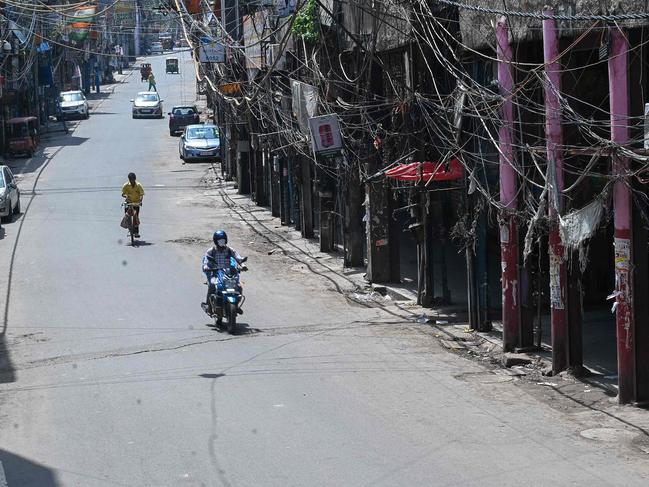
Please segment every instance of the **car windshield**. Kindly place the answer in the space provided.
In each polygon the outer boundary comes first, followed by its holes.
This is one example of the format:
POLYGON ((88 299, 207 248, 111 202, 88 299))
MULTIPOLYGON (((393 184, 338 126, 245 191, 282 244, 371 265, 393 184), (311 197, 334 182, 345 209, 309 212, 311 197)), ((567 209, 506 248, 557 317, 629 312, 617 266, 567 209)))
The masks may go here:
POLYGON ((155 94, 147 94, 143 95, 139 95, 137 98, 137 101, 144 101, 149 102, 154 101, 158 101, 158 96, 155 94))
POLYGON ((61 101, 66 102, 78 101, 82 101, 83 97, 81 93, 68 93, 64 94, 61 94, 61 101))
POLYGON ((175 107, 173 111, 174 116, 191 115, 195 114, 195 109, 192 107, 175 107))
POLYGON ((5 172, 0 169, 0 189, 5 188, 4 174, 3 173, 5 172))
POLYGON ((219 137, 218 133, 215 127, 196 127, 190 128, 187 132, 187 139, 218 139, 219 137))

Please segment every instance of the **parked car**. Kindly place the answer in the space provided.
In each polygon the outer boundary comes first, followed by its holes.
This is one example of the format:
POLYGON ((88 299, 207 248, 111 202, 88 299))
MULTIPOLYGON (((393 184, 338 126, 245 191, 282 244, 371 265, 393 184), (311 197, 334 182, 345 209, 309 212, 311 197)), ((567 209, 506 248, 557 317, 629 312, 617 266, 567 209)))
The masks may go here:
POLYGON ((0 218, 3 220, 11 219, 12 214, 20 214, 20 193, 14 176, 9 167, 4 165, 0 167, 0 218))
POLYGON ((131 100, 132 104, 132 118, 163 118, 163 109, 162 100, 157 92, 139 92, 136 97, 137 98, 131 100))
POLYGON ((163 54, 164 52, 163 44, 160 42, 153 42, 149 50, 151 55, 156 54, 163 54))
POLYGON ((25 154, 29 157, 33 156, 39 142, 39 123, 37 117, 19 117, 13 118, 7 121, 7 125, 9 152, 12 156, 20 153, 25 154))
POLYGON ((193 124, 186 127, 179 143, 179 155, 182 160, 188 162, 194 160, 213 162, 221 160, 221 149, 219 129, 216 125, 210 124, 193 124))
POLYGON ((172 108, 171 112, 168 113, 169 117, 169 131, 171 136, 175 135, 177 132, 181 132, 187 125, 198 124, 200 118, 199 116, 201 112, 193 105, 179 105, 172 108))
MULTIPOLYGON (((82 91, 71 91, 61 92, 59 98, 62 116, 67 119, 68 118, 77 117, 85 119, 89 119, 89 107, 85 96, 82 91)), ((57 120, 61 120, 61 116, 57 116, 57 120)))

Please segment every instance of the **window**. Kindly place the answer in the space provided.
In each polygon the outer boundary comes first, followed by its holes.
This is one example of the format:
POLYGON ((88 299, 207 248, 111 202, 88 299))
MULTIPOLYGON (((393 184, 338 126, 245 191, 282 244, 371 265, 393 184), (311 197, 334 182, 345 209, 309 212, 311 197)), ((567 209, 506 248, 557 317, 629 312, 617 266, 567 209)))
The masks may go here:
POLYGON ((215 127, 195 127, 189 129, 187 133, 187 139, 219 139, 219 134, 215 127))
POLYGON ((3 170, 1 171, 0 172, 0 188, 4 188, 5 186, 4 173, 5 171, 3 170))
POLYGON ((144 94, 146 95, 142 95, 138 96, 137 100, 140 101, 152 102, 153 101, 158 101, 158 96, 155 94, 144 94))
POLYGON ((80 93, 67 93, 61 95, 61 101, 64 102, 83 101, 84 99, 82 94, 80 93))
POLYGON ((174 109, 174 115, 176 116, 187 115, 191 115, 195 114, 195 111, 193 107, 178 107, 174 109))

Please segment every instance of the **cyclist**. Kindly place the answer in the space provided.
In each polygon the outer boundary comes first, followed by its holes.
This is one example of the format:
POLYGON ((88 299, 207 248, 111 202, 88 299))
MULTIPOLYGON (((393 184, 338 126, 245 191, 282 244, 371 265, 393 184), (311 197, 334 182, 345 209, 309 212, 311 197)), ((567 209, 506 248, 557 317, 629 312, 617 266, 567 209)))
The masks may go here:
MULTIPOLYGON (((142 186, 136 179, 136 174, 132 172, 128 174, 128 182, 125 183, 122 188, 122 197, 126 198, 126 203, 133 205, 135 212, 135 220, 134 222, 135 226, 133 230, 134 234, 134 237, 139 238, 139 225, 140 221, 139 219, 140 209, 145 192, 142 186)), ((124 210, 127 211, 128 207, 124 210)))

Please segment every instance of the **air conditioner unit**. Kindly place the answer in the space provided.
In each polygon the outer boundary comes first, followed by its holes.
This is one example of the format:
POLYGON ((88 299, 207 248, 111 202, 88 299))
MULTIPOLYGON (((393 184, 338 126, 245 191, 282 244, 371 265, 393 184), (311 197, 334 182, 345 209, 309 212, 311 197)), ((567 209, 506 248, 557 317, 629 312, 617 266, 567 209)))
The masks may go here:
POLYGON ((267 54, 267 61, 268 67, 272 66, 274 62, 275 64, 274 69, 279 70, 286 70, 286 51, 280 51, 280 44, 269 44, 267 54))

